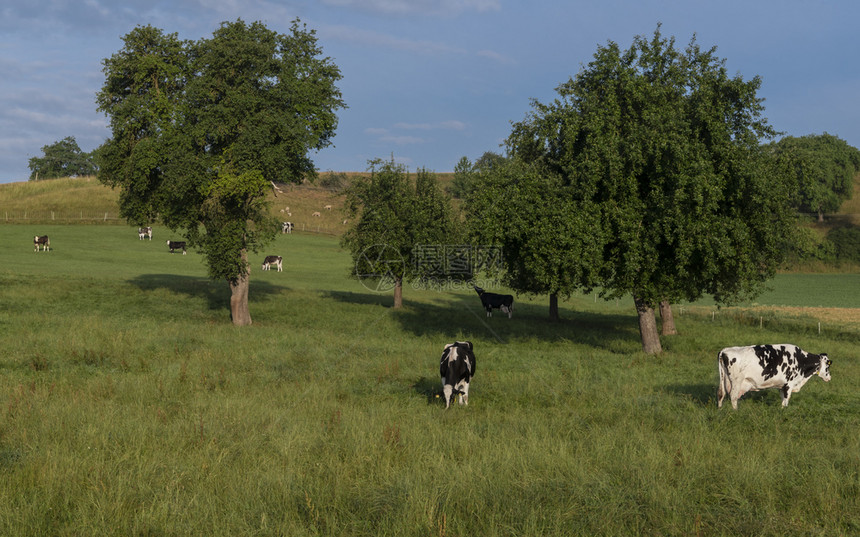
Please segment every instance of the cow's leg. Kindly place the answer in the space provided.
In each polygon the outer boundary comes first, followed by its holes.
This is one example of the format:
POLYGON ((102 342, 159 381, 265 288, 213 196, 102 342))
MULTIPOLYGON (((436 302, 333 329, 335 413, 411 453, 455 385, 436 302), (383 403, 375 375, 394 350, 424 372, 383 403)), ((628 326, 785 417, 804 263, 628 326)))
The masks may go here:
POLYGON ((452 400, 453 396, 453 386, 448 384, 444 384, 444 379, 443 382, 443 395, 445 399, 445 408, 448 409, 452 400))
POLYGON ((745 392, 742 388, 742 382, 738 381, 740 382, 733 383, 731 388, 730 397, 733 409, 737 410, 738 406, 738 401, 745 392))
POLYGON ((781 388, 782 400, 782 406, 787 408, 792 391, 790 384, 786 384, 781 388))
POLYGON ((461 388, 459 402, 460 405, 468 405, 468 400, 469 382, 463 382, 461 388))

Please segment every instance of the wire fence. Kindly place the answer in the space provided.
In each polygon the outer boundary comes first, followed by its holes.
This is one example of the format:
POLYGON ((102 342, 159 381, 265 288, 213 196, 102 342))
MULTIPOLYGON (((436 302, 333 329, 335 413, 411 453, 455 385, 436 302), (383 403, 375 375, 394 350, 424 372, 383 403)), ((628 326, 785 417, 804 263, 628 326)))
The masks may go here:
MULTIPOLYGON (((42 224, 53 223, 62 224, 85 223, 101 223, 123 225, 127 225, 127 221, 116 212, 104 211, 43 211, 21 210, 0 210, 0 215, 3 223, 34 224, 42 224)), ((342 234, 347 225, 327 225, 315 222, 294 222, 293 232, 298 232, 337 236, 342 234)))
POLYGON ((124 223, 125 221, 119 217, 118 213, 113 212, 93 211, 43 211, 21 210, 15 211, 3 210, 1 214, 4 222, 13 223, 36 223, 55 222, 59 223, 68 222, 78 222, 82 221, 91 222, 124 223))

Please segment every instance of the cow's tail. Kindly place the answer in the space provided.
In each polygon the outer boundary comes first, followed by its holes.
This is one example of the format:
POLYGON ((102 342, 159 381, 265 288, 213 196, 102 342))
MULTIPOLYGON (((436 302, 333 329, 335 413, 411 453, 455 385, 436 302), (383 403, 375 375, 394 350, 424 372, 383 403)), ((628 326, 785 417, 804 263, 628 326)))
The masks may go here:
POLYGON ((731 377, 728 370, 728 360, 726 355, 721 351, 719 352, 717 361, 718 365, 719 381, 717 399, 718 407, 721 407, 723 401, 726 395, 728 395, 731 391, 731 377))

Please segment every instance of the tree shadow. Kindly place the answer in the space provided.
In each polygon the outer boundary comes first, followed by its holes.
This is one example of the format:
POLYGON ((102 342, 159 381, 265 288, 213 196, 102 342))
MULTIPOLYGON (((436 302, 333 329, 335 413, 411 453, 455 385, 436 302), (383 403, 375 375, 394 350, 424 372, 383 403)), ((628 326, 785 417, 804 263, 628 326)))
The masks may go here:
MULTIPOLYGON (((438 337, 448 341, 454 338, 467 339, 491 339, 503 344, 513 341, 535 340, 546 341, 566 341, 602 349, 619 354, 629 354, 631 344, 638 346, 640 337, 635 315, 601 314, 563 309, 561 321, 551 321, 546 307, 533 304, 515 304, 513 317, 509 319, 506 314, 494 310, 493 316, 488 318, 478 298, 465 295, 440 295, 439 299, 417 302, 404 299, 403 310, 391 310, 395 320, 400 323, 403 329, 419 337, 438 337)), ((392 298, 391 294, 330 291, 323 295, 341 302, 362 305, 379 305, 392 308, 392 298)))
MULTIPOLYGON (((198 298, 206 300, 210 310, 222 309, 229 306, 231 295, 228 284, 224 281, 217 281, 207 278, 169 274, 143 274, 126 281, 144 291, 166 290, 170 292, 187 296, 191 298, 198 298)), ((267 281, 252 280, 250 285, 249 302, 260 301, 290 288, 272 283, 267 281)))

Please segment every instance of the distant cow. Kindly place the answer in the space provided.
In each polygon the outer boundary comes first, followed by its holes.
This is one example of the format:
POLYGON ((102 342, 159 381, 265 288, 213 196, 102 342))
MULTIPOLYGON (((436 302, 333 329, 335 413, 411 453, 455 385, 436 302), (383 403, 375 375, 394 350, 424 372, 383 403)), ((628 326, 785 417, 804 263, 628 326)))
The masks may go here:
POLYGON ((282 233, 288 234, 292 234, 293 224, 292 222, 282 222, 282 233))
POLYGON ((140 227, 138 230, 139 240, 144 240, 144 238, 149 238, 147 239, 152 240, 152 227, 140 227))
POLYGON ((810 378, 817 374, 825 381, 830 381, 831 377, 829 368, 832 362, 828 358, 827 354, 810 354, 791 344, 778 345, 766 345, 731 347, 722 349, 718 355, 719 382, 717 403, 719 408, 728 393, 733 408, 737 410, 737 400, 746 393, 769 388, 779 388, 782 396, 782 406, 786 407, 793 392, 798 392, 810 378))
POLYGON ((503 313, 507 313, 508 317, 512 318, 513 305, 514 297, 511 295, 504 295, 485 292, 482 288, 472 285, 480 298, 483 306, 487 312, 487 317, 492 317, 492 309, 500 309, 503 313))
POLYGON ((321 213, 318 211, 312 213, 312 217, 321 217, 321 213))
POLYGON ((270 270, 271 266, 276 266, 278 272, 282 271, 282 256, 267 256, 264 260, 262 264, 262 270, 266 271, 270 270))
POLYGON ((34 251, 41 251, 39 250, 50 251, 50 242, 49 238, 46 234, 45 236, 34 236, 34 251))
POLYGON ((186 242, 182 241, 175 241, 167 240, 167 244, 171 254, 176 250, 181 249, 183 255, 186 255, 186 242))
POLYGON ((332 205, 325 205, 324 208, 325 210, 329 210, 329 212, 332 208, 332 205))
POLYGON ((468 396, 470 380, 475 374, 476 359, 473 350, 473 345, 470 341, 456 342, 445 345, 440 361, 440 373, 446 409, 449 408, 455 394, 459 394, 459 405, 468 405, 468 396))

